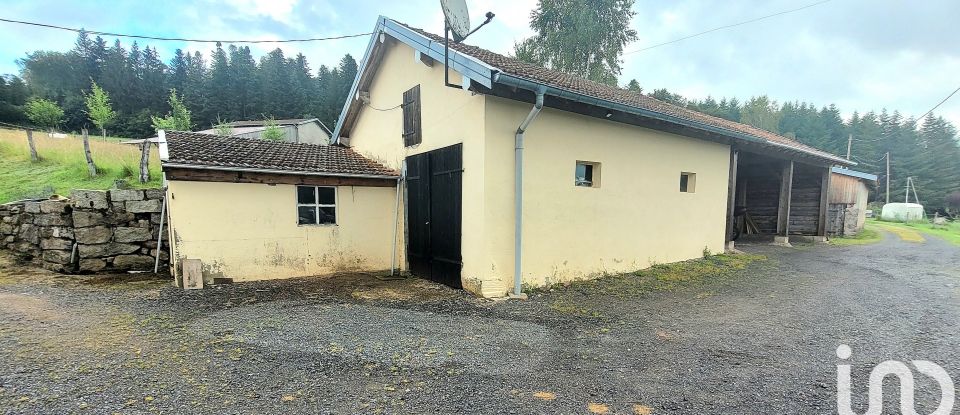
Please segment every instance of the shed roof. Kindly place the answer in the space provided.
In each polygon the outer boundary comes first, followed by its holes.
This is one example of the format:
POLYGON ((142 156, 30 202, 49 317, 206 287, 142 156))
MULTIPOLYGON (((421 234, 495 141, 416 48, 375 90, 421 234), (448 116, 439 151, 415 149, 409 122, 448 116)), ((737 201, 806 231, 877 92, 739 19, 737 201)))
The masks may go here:
POLYGON ((164 167, 198 168, 217 170, 230 170, 257 171, 275 173, 394 178, 399 176, 398 172, 372 160, 366 158, 347 147, 336 145, 323 146, 311 144, 256 140, 234 137, 223 137, 215 135, 190 132, 169 131, 164 133, 167 144, 168 157, 163 163, 164 167))
POLYGON ((226 124, 232 127, 244 127, 265 126, 272 122, 279 126, 292 125, 298 125, 313 122, 319 123, 319 120, 315 118, 307 119, 300 118, 302 119, 287 119, 265 120, 248 120, 234 121, 226 124))
POLYGON ((831 169, 832 173, 858 178, 874 182, 878 180, 878 176, 873 174, 861 172, 841 167, 834 167, 831 169))
MULTIPOLYGON (((664 102, 643 94, 592 81, 573 75, 541 67, 474 46, 450 42, 451 53, 450 62, 452 68, 484 86, 500 83, 516 86, 516 79, 558 90, 553 94, 561 98, 590 98, 590 104, 619 110, 619 106, 635 110, 642 115, 721 134, 731 138, 772 146, 836 163, 849 165, 856 164, 832 154, 801 143, 793 139, 748 125, 712 116, 664 102)), ((381 33, 385 33, 436 59, 442 59, 444 37, 442 37, 385 17, 381 17, 375 30, 350 97, 356 96, 358 85, 378 44, 375 40, 381 33)), ((353 119, 349 113, 358 109, 354 108, 355 100, 351 99, 345 107, 337 127, 334 131, 335 135, 343 135, 344 124, 353 119)))

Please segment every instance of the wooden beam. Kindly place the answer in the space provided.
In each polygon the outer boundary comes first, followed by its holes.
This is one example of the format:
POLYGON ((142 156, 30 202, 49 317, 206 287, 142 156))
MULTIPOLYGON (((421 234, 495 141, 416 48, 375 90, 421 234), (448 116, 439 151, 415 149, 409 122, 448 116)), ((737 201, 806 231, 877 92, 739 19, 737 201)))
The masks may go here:
POLYGON ((789 236, 790 207, 791 202, 794 166, 794 162, 791 160, 784 165, 783 172, 781 176, 781 183, 778 209, 777 232, 778 236, 789 236))
POLYGON ((725 241, 729 243, 732 239, 732 236, 735 216, 734 215, 736 202, 737 188, 737 177, 739 158, 739 151, 731 146, 730 153, 730 159, 728 185, 727 217, 726 236, 725 241))
POLYGON ((175 168, 164 168, 163 170, 168 180, 193 181, 232 183, 276 184, 295 185, 332 186, 356 186, 379 187, 396 187, 396 179, 346 177, 264 173, 175 168))
POLYGON ((827 168, 823 169, 821 186, 820 209, 818 227, 817 236, 826 236, 827 228, 827 217, 828 213, 830 188, 832 175, 831 168, 827 168))

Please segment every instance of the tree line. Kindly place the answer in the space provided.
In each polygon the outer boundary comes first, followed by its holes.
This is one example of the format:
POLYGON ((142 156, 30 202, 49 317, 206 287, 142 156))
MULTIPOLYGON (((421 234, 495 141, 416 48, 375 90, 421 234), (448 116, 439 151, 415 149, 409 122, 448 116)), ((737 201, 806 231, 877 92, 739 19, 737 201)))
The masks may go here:
POLYGON ((110 47, 101 36, 93 38, 81 32, 70 51, 36 51, 19 60, 20 76, 7 75, 0 78, 0 121, 22 125, 30 122, 27 111, 31 99, 43 99, 56 104, 64 112, 58 127, 71 132, 92 125, 87 102, 95 88, 102 88, 108 95, 114 115, 105 128, 113 135, 127 137, 144 137, 153 134, 153 119, 171 113, 170 92, 175 89, 179 99, 192 114, 191 128, 204 129, 220 123, 238 120, 280 118, 318 118, 329 127, 333 127, 357 71, 357 63, 351 55, 344 55, 335 69, 322 65, 315 74, 302 54, 287 58, 279 47, 256 60, 249 47, 230 45, 225 48, 219 43, 208 58, 199 52, 177 49, 169 62, 162 61, 156 48, 133 43, 128 49, 117 40, 110 47))

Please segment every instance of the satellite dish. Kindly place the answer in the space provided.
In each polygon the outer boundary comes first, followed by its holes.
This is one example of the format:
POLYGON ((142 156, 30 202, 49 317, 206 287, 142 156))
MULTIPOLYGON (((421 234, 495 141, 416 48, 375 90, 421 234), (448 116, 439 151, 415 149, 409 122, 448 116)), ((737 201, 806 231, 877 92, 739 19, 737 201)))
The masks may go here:
POLYGON ((453 33, 454 41, 459 42, 466 38, 470 34, 471 30, 469 15, 465 0, 441 0, 440 2, 444 13, 447 25, 453 33))

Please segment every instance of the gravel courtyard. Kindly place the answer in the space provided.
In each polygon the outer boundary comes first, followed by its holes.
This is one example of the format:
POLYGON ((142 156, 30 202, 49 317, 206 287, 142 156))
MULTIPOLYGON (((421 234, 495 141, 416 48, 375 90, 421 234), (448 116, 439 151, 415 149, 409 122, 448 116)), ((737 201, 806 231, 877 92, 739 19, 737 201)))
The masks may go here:
MULTIPOLYGON (((880 244, 844 247, 806 245, 789 249, 762 245, 743 245, 744 252, 767 257, 702 279, 686 279, 676 272, 661 278, 625 276, 534 293, 529 301, 491 302, 421 280, 385 281, 362 275, 227 285, 185 293, 160 280, 131 281, 131 276, 59 277, 0 258, 0 413, 592 413, 629 414, 670 413, 836 413, 836 348, 842 343, 851 346, 856 412, 865 412, 866 379, 873 366, 885 360, 931 360, 960 380, 960 249, 933 238, 917 244, 887 234, 880 244)), ((940 393, 933 382, 917 373, 917 411, 931 413, 940 393)), ((887 388, 885 411, 897 412, 895 388, 887 388)), ((685 267, 709 274, 720 260, 685 267)))

